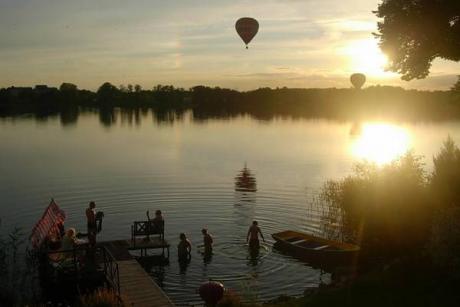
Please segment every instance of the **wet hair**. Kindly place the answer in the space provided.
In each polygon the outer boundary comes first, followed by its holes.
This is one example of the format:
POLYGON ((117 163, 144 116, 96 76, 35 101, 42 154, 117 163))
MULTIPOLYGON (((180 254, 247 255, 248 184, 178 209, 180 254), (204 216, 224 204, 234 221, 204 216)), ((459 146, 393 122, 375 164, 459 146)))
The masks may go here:
POLYGON ((180 233, 180 238, 181 240, 186 239, 186 237, 185 233, 180 233))
POLYGON ((89 206, 91 208, 95 208, 96 207, 96 203, 94 201, 90 201, 89 206))
POLYGON ((162 215, 162 214, 161 210, 156 210, 155 215, 162 215))
POLYGON ((257 221, 253 221, 252 225, 253 224, 254 225, 258 225, 258 222, 257 221))
POLYGON ((205 234, 209 231, 205 228, 204 228, 200 231, 204 234, 205 234))
POLYGON ((76 236, 76 232, 75 228, 68 228, 66 232, 66 235, 71 238, 74 238, 76 236))

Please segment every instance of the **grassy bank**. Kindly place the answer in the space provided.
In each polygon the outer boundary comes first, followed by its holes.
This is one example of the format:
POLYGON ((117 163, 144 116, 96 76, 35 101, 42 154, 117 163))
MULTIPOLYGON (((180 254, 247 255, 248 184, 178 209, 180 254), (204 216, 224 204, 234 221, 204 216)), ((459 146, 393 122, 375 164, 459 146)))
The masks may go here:
POLYGON ((445 279, 439 271, 435 270, 433 266, 419 263, 414 265, 412 262, 402 262, 382 270, 374 271, 359 277, 348 285, 343 286, 339 288, 331 287, 322 287, 316 293, 300 298, 288 298, 280 302, 266 304, 266 306, 277 307, 296 307, 307 306, 312 307, 339 306, 343 307, 348 306, 358 307, 381 306, 457 306, 460 300, 459 283, 449 279, 445 279))

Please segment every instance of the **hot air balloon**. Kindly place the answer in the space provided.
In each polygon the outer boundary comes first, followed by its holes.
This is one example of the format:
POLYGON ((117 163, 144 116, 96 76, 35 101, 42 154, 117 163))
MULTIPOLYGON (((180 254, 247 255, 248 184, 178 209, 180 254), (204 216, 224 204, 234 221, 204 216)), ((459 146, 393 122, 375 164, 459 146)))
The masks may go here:
POLYGON ((363 85, 364 85, 366 81, 366 77, 364 74, 360 73, 355 73, 351 75, 350 80, 355 89, 361 89, 363 85))
POLYGON ((250 41, 254 38, 257 33, 259 28, 259 24, 257 20, 253 18, 248 17, 244 17, 239 19, 238 19, 235 25, 235 28, 237 32, 246 45, 246 49, 248 49, 248 45, 250 41))

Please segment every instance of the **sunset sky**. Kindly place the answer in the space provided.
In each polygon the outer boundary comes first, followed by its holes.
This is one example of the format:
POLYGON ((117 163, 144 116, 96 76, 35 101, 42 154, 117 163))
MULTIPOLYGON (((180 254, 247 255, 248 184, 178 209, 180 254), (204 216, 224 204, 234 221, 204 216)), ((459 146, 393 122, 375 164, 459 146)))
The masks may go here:
POLYGON ((383 72, 385 57, 381 53, 371 33, 376 30, 377 19, 372 12, 377 8, 379 0, 231 0, 183 0, 157 1, 81 0, 77 1, 49 0, 0 0, 0 87, 46 84, 57 86, 64 81, 77 84, 80 88, 95 89, 106 80, 116 85, 131 83, 150 88, 159 83, 187 87, 198 85, 220 86, 243 90, 261 87, 349 87, 348 76, 354 72, 365 72, 371 84, 401 85, 408 88, 431 89, 449 89, 460 72, 460 63, 436 60, 427 80, 408 82, 400 81, 397 75, 383 72), (245 16, 255 17, 260 24, 259 32, 247 51, 235 31, 234 24, 237 19, 245 16))

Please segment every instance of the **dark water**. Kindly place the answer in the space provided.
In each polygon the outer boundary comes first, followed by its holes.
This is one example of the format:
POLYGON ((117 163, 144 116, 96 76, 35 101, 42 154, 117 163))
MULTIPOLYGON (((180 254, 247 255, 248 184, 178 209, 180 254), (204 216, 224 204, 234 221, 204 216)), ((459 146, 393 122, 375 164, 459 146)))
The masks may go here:
POLYGON ((321 279, 327 282, 329 276, 272 249, 271 233, 288 229, 312 232, 318 230, 318 220, 310 215, 308 203, 325 180, 340 178, 350 173, 353 163, 364 157, 383 163, 399 152, 412 148, 419 154, 425 155, 427 169, 431 169, 431 158, 449 133, 458 143, 460 139, 460 123, 452 122, 429 124, 351 123, 320 120, 290 120, 258 121, 246 117, 195 122, 188 115, 178 121, 163 123, 146 113, 136 126, 120 120, 110 127, 102 125, 95 114, 81 115, 76 125, 63 127, 56 118, 41 123, 29 118, 0 120, 0 213, 3 233, 15 225, 29 232, 52 196, 67 213, 66 226, 84 230, 85 224, 84 211, 90 199, 96 201, 98 208, 106 213, 100 240, 129 238, 131 221, 145 219, 145 211, 163 210, 166 221, 166 238, 172 243, 170 265, 163 267, 152 265, 147 268, 177 304, 200 302, 196 290, 201 283, 210 279, 222 281, 226 287, 236 289, 247 299, 271 299, 281 294, 300 295, 306 287, 318 285, 321 279), (251 258, 245 244, 245 237, 249 224, 257 219, 267 240, 256 259, 251 258), (176 247, 180 231, 187 233, 193 245, 192 260, 185 269, 178 265, 176 247), (246 164, 256 179, 257 192, 236 192, 234 179, 246 164), (201 227, 207 227, 214 237, 215 245, 212 260, 205 264, 196 246, 202 243, 201 227), (371 146, 383 148, 366 148, 363 143, 371 146))

